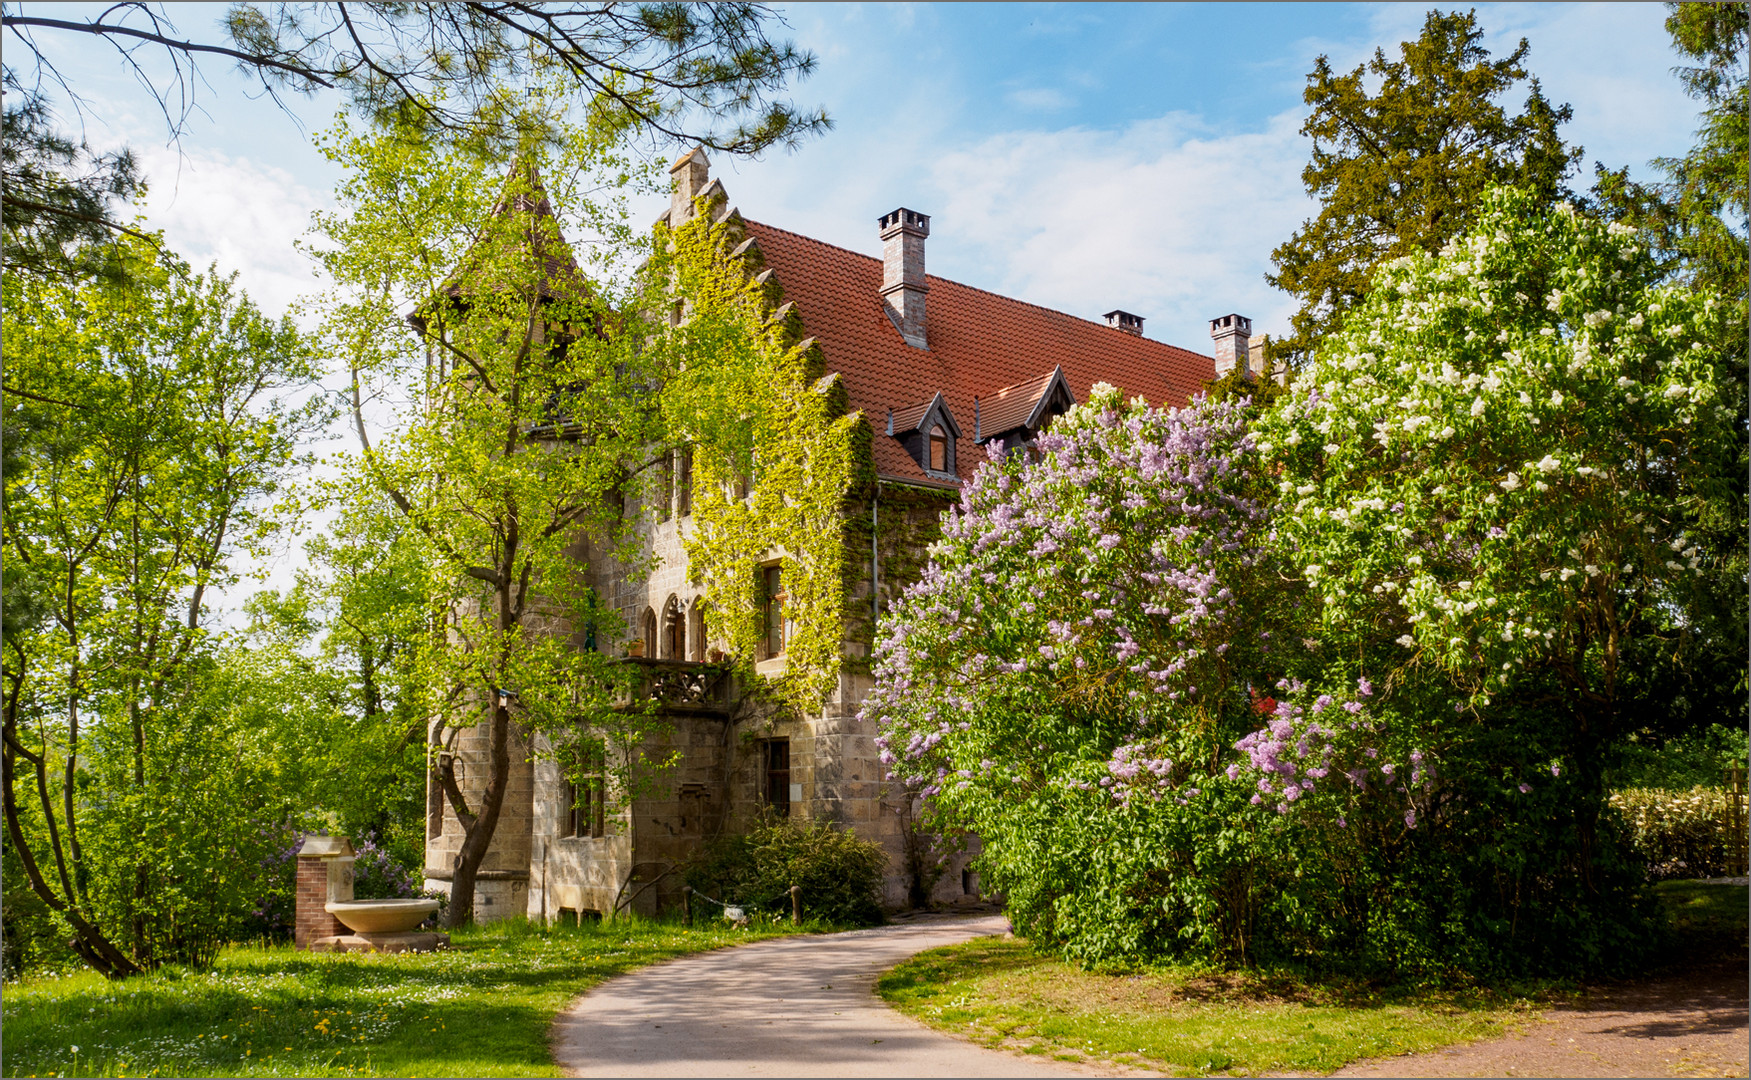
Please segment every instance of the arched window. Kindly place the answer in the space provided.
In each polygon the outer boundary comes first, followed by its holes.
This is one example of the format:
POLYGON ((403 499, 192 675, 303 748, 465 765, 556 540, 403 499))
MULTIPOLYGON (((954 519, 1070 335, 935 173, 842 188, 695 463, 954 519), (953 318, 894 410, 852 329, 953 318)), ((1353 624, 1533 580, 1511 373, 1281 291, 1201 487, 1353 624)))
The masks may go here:
POLYGON ((945 433, 940 426, 933 426, 929 434, 929 468, 936 472, 945 472, 949 471, 947 440, 945 433))
POLYGON ((671 596, 666 603, 663 618, 663 639, 661 645, 661 658, 669 660, 682 660, 686 658, 687 630, 685 614, 677 597, 671 596))
POLYGON ((781 567, 773 566, 761 569, 765 632, 764 651, 766 659, 781 657, 785 652, 787 629, 785 606, 786 595, 783 589, 781 567))
POLYGON ((642 641, 645 657, 655 657, 658 640, 657 618, 653 609, 647 607, 643 617, 642 636, 642 641))
POLYGON ((704 601, 702 597, 696 597, 689 608, 689 617, 688 638, 690 645, 690 659, 694 662, 704 662, 706 657, 706 633, 704 615, 704 601))

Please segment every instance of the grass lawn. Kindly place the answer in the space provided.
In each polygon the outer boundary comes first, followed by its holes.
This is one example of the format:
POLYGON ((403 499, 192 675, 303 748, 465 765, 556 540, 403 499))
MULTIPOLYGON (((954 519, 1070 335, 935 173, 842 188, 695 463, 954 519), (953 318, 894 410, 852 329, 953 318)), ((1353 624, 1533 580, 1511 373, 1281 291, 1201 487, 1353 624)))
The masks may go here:
MULTIPOLYGON (((1166 967, 1095 973, 1034 952, 1024 940, 984 939, 920 954, 883 977, 877 991, 888 1003, 931 1026, 966 1036, 985 1045, 1073 1061, 1112 1062, 1179 1075, 1225 1072, 1237 1076, 1287 1070, 1329 1072, 1357 1059, 1421 1051, 1500 1034, 1538 1014, 1555 993, 1519 995, 1480 991, 1465 994, 1381 988, 1338 982, 1317 983, 1269 974, 1218 974, 1166 967)), ((1675 965, 1715 963, 1746 956, 1747 887, 1676 881, 1654 887, 1671 914, 1675 965)))
POLYGON ((1681 880, 1663 882, 1654 886, 1654 891, 1666 904, 1682 962, 1691 963, 1720 959, 1727 956, 1743 957, 1746 950, 1749 918, 1747 887, 1742 885, 1714 884, 1681 880))
POLYGON ((1278 1070, 1330 1071, 1359 1058, 1431 1049, 1498 1033, 1538 1012, 1532 1000, 1482 993, 1383 992, 1358 985, 1312 985, 1291 977, 1203 973, 1157 968, 1118 973, 1088 971, 1035 952, 1024 940, 983 939, 921 954, 882 977, 877 992, 893 1006, 931 1026, 963 1034, 984 1045, 1072 1061, 1111 1062, 1180 1075, 1251 1075, 1278 1070))
POLYGON ((558 1076, 546 1043, 549 1024, 574 996, 615 974, 683 954, 780 935, 788 926, 736 931, 724 924, 694 927, 633 921, 544 930, 518 920, 455 933, 453 948, 432 954, 313 954, 286 947, 228 947, 210 973, 168 969, 114 983, 91 973, 27 978, 6 984, 4 995, 4 1073, 9 1076, 274 1076, 279 1075, 558 1076))

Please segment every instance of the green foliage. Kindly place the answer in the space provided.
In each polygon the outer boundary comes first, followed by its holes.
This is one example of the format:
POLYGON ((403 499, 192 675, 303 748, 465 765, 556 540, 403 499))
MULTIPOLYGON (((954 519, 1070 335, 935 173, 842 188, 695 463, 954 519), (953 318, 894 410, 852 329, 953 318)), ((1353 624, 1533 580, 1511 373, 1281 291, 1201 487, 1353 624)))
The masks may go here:
POLYGON ((41 92, 24 88, 10 65, 2 73, 6 102, 0 127, 0 180, 7 194, 0 208, 0 237, 8 272, 76 281, 98 276, 114 279, 127 265, 116 257, 109 242, 119 233, 132 232, 112 217, 112 203, 131 200, 144 189, 137 165, 129 150, 100 154, 54 130, 54 118, 41 92))
MULTIPOLYGON (((414 124, 361 134, 342 122, 324 139, 325 150, 348 171, 334 212, 318 216, 319 258, 336 287, 324 298, 322 333, 351 375, 359 448, 332 496, 351 505, 361 528, 392 503, 414 550, 407 587, 421 590, 416 639, 413 607, 397 596, 355 597, 360 614, 373 609, 390 621, 342 636, 360 664, 377 664, 393 640, 412 651, 395 663, 406 688, 418 694, 404 718, 431 717, 437 778, 465 833, 448 917, 458 923, 472 918, 472 876, 487 853, 507 789, 511 717, 567 755, 579 744, 612 744, 609 765, 621 791, 636 792, 666 763, 646 760, 639 748, 659 726, 645 711, 622 708, 633 675, 610 652, 622 631, 598 603, 581 562, 614 560, 638 567, 635 534, 620 511, 620 492, 660 434, 648 393, 662 378, 632 305, 620 301, 609 282, 638 246, 624 222, 625 195, 645 174, 620 152, 613 127, 566 125, 551 87, 530 106, 552 123, 530 139, 506 175, 503 162, 432 144, 414 124), (489 758, 473 792, 462 791, 453 745, 461 729, 485 727, 489 758), (383 392, 405 402, 388 433, 370 438, 362 401, 383 392), (605 242, 587 249, 581 266, 560 231, 561 220, 580 224, 605 242), (599 649, 579 648, 593 634, 599 649)), ((351 558, 336 552, 338 572, 351 558)), ((368 532, 346 541, 368 545, 368 532)))
POLYGON ((1401 59, 1389 62, 1383 50, 1348 74, 1334 74, 1325 55, 1318 59, 1304 96, 1312 111, 1301 132, 1314 140, 1312 159, 1302 174, 1308 192, 1320 201, 1320 213, 1271 254, 1276 270, 1266 280, 1301 300, 1290 338, 1278 343, 1281 351, 1301 364, 1369 290, 1375 267, 1417 251, 1432 255, 1451 238, 1474 224, 1486 188, 1507 183, 1523 188, 1539 205, 1550 206, 1568 193, 1564 181, 1581 157, 1581 149, 1565 146, 1556 129, 1571 117, 1570 106, 1552 106, 1532 77, 1522 112, 1511 116, 1496 100, 1529 75, 1523 63, 1530 49, 1523 38, 1511 55, 1491 61, 1474 14, 1430 11, 1419 39, 1400 44, 1401 59))
POLYGON ((752 681, 765 630, 760 565, 782 558, 785 617, 791 625, 777 695, 797 713, 812 712, 837 685, 846 630, 848 561, 846 511, 849 495, 869 480, 868 426, 847 410, 845 391, 836 376, 823 376, 825 362, 812 340, 799 341, 795 320, 775 317, 772 287, 755 282, 748 259, 729 257, 742 238, 739 221, 702 202, 694 216, 675 230, 659 224, 647 278, 653 309, 681 303, 683 316, 676 325, 655 327, 651 350, 664 357, 667 375, 660 401, 670 442, 692 450, 694 528, 683 537, 692 574, 704 584, 712 630, 727 642, 745 680, 752 681))
POLYGON ((1638 738, 1636 733, 1613 747, 1607 777, 1612 789, 1651 788, 1685 790, 1695 787, 1721 786, 1726 769, 1744 768, 1751 753, 1745 728, 1713 724, 1698 727, 1667 739, 1656 741, 1638 738))
POLYGON ((454 932, 448 951, 367 956, 300 952, 288 946, 226 948, 209 973, 198 976, 174 965, 118 984, 85 972, 7 982, 4 999, 8 1073, 83 1075, 151 1074, 189 1076, 557 1076, 548 1041, 552 1021, 579 994, 621 973, 688 954, 793 933, 787 925, 731 929, 721 922, 689 928, 622 917, 608 923, 546 929, 517 919, 454 932))
MULTIPOLYGON (((1732 796, 1723 789, 1699 786, 1686 790, 1631 788, 1612 793, 1609 806, 1622 818, 1637 856, 1645 864, 1650 880, 1722 877, 1742 870, 1744 855, 1731 852, 1735 841, 1742 842, 1729 827, 1732 796)), ((1740 815, 1746 812, 1742 801, 1740 815)))
POLYGON ((791 885, 799 887, 804 918, 841 926, 873 925, 883 921, 878 896, 888 858, 879 844, 859 838, 852 830, 824 821, 802 824, 769 812, 751 823, 746 832, 722 836, 709 841, 686 870, 687 884, 719 900, 762 911, 789 913, 791 885))
POLYGON ((129 240, 121 245, 129 270, 116 281, 72 282, 24 275, 6 277, 7 424, 24 432, 5 477, 6 562, 25 567, 41 605, 38 619, 10 628, 5 644, 4 782, 9 848, 36 894, 66 925, 82 958, 115 977, 171 960, 202 965, 251 908, 247 877, 262 839, 254 819, 281 815, 251 747, 254 732, 239 723, 215 639, 206 628, 209 593, 235 581, 230 560, 241 550, 260 551, 284 524, 277 500, 292 471, 305 464, 295 447, 325 417, 321 399, 297 400, 314 375, 302 338, 288 321, 269 321, 217 273, 195 274, 150 242, 129 240))

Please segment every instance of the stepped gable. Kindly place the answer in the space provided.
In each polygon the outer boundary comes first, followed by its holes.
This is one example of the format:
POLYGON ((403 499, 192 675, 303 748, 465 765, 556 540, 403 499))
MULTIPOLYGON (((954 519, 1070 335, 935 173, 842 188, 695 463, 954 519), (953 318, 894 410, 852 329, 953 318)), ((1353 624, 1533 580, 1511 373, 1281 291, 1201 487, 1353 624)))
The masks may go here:
MULTIPOLYGON (((1041 382, 1059 367, 1078 403, 1086 401, 1092 384, 1103 381, 1119 387, 1127 398, 1140 394, 1155 405, 1178 407, 1214 375, 1214 358, 942 278, 928 275, 927 350, 908 345, 882 306, 883 261, 765 224, 746 220, 745 226, 804 325, 806 334, 819 342, 828 370, 842 375, 852 410, 859 410, 874 428, 873 461, 881 478, 939 487, 951 486, 929 478, 899 442, 885 434, 888 413, 930 401, 940 390, 962 429, 955 453, 956 472, 965 481, 986 458, 986 447, 974 444, 975 395, 986 408, 1000 390, 1041 382)), ((980 418, 983 435, 999 433, 980 418)))

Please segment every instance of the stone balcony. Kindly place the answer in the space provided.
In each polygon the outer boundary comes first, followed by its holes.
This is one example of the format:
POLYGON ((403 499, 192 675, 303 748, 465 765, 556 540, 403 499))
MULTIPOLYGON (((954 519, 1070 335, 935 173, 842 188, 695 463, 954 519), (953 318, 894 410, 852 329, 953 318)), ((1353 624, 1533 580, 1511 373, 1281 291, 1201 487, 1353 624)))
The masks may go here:
POLYGON ((735 680, 728 665, 630 657, 623 660, 639 673, 640 681, 635 692, 636 700, 653 701, 659 710, 670 712, 709 714, 727 717, 733 711, 735 680))

